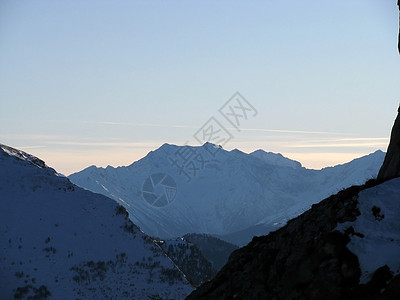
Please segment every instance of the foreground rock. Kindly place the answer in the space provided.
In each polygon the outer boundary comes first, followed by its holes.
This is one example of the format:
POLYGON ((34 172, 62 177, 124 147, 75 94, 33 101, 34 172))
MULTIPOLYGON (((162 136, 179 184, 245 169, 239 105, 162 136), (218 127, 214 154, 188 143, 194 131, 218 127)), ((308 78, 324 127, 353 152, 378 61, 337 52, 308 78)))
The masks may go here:
POLYGON ((187 299, 372 299, 388 299, 400 295, 399 281, 400 251, 400 221, 398 217, 400 213, 400 179, 395 179, 379 185, 377 181, 370 181, 365 186, 354 186, 326 199, 280 229, 266 236, 254 238, 250 244, 234 252, 228 262, 212 281, 205 284, 190 295, 187 299))
POLYGON ((75 186, 67 179, 45 165, 43 161, 26 153, 0 144, 0 289, 0 299, 169 299, 182 299, 193 289, 182 273, 156 244, 129 220, 126 210, 110 199, 75 186))

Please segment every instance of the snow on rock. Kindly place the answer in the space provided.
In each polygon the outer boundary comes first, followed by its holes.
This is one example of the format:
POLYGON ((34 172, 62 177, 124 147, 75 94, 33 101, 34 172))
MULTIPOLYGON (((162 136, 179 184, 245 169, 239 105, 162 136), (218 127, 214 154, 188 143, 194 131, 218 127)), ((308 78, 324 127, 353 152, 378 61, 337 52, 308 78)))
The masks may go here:
POLYGON ((370 280, 373 273, 380 267, 387 265, 395 276, 400 273, 400 188, 400 179, 397 178, 361 192, 358 197, 358 207, 360 214, 355 221, 339 224, 338 229, 343 232, 352 227, 356 234, 352 235, 351 240, 347 246, 358 258, 362 273, 360 281, 365 284, 370 280))
POLYGON ((187 299, 318 299, 400 299, 400 276, 399 272, 400 260, 400 221, 398 217, 400 212, 400 178, 383 183, 377 180, 371 180, 361 186, 352 186, 313 205, 311 209, 291 220, 283 227, 265 236, 254 238, 248 245, 235 251, 231 254, 227 263, 213 279, 197 288, 187 299))
POLYGON ((21 151, 0 144, 0 294, 2 299, 24 298, 44 299, 50 297, 54 299, 129 299, 166 298, 182 299, 193 289, 176 266, 154 242, 129 220, 126 210, 111 199, 76 186, 47 166, 39 159, 21 151))

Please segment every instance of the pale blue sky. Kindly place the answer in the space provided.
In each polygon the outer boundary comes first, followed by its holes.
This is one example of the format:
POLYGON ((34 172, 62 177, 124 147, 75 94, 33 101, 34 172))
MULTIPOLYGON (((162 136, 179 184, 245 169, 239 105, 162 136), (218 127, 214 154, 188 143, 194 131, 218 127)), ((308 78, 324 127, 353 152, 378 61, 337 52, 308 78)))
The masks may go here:
POLYGON ((59 171, 68 174, 93 164, 101 166, 130 164, 165 142, 177 144, 194 143, 193 135, 212 115, 219 119, 235 138, 225 145, 226 149, 238 148, 246 152, 261 148, 267 151, 280 152, 303 163, 307 167, 317 168, 343 162, 378 149, 385 150, 400 97, 400 58, 397 52, 398 9, 395 0, 353 0, 311 1, 0 1, 0 142, 23 149, 40 157, 59 171), (240 132, 230 127, 217 111, 238 90, 259 112, 242 123, 240 132))

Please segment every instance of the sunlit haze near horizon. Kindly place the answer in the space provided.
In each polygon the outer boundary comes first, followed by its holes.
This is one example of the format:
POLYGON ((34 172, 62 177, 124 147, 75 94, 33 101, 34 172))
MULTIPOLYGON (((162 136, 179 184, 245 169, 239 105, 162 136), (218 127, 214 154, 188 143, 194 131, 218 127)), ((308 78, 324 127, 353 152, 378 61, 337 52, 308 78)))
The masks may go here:
POLYGON ((68 175, 91 165, 106 166, 128 165, 165 143, 181 145, 200 145, 195 135, 211 120, 216 121, 231 138, 222 146, 227 150, 238 149, 248 153, 258 149, 278 153, 301 162, 303 166, 317 169, 346 162, 379 149, 385 151, 400 100, 400 58, 397 51, 398 17, 397 1, 367 0, 310 1, 0 1, 0 142, 38 156, 61 173, 68 175), (236 107, 229 100, 237 91, 242 95, 249 110, 235 117, 240 125, 230 123, 223 108, 236 107))

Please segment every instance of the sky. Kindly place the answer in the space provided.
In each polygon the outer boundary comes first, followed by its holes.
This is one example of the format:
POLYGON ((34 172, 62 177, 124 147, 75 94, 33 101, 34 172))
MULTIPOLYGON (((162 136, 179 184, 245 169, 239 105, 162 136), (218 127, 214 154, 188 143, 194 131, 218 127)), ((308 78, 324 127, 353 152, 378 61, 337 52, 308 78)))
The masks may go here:
POLYGON ((205 128, 213 128, 229 138, 219 142, 226 150, 239 149, 248 153, 257 149, 279 153, 299 161, 306 167, 317 169, 345 162, 380 149, 385 151, 400 100, 400 57, 397 52, 398 10, 396 0, 214 1, 0 1, 0 143, 21 149, 39 157, 59 172, 68 175, 91 165, 106 166, 128 165, 165 143, 197 145, 203 143, 205 128))

